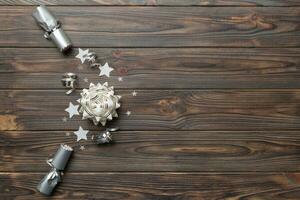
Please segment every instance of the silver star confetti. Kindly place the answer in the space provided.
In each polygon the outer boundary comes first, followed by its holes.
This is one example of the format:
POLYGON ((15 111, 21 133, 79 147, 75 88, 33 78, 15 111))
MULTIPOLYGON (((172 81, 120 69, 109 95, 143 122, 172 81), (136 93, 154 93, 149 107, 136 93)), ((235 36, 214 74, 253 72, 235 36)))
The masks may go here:
POLYGON ((100 71, 100 72, 99 76, 103 76, 104 75, 108 77, 110 77, 110 72, 114 70, 113 68, 109 67, 108 63, 106 62, 104 65, 99 67, 100 71))
POLYGON ((137 92, 135 90, 132 92, 132 96, 137 96, 137 92))
POLYGON ((82 144, 80 147, 80 151, 81 149, 82 151, 86 149, 85 148, 82 144))
POLYGON ((70 101, 69 103, 69 107, 66 109, 64 110, 69 113, 69 118, 71 118, 75 115, 79 115, 78 109, 79 105, 73 105, 70 101))
POLYGON ((84 82, 88 83, 87 82, 89 81, 88 78, 84 78, 84 82))
POLYGON ((128 110, 126 113, 127 116, 130 116, 131 115, 131 111, 128 110))
POLYGON ((67 122, 67 118, 65 117, 63 117, 62 120, 63 122, 67 122))
POLYGON ((123 77, 118 77, 118 81, 121 82, 123 81, 123 77))
POLYGON ((80 59, 82 64, 84 63, 87 58, 87 56, 89 53, 89 49, 83 50, 81 48, 77 49, 79 50, 78 55, 77 53, 76 58, 80 59))
POLYGON ((65 134, 66 136, 70 136, 70 132, 66 132, 65 134))
POLYGON ((78 131, 75 131, 74 133, 77 137, 77 142, 81 140, 81 139, 86 140, 87 140, 87 133, 90 131, 86 130, 83 130, 81 126, 80 125, 78 131))
POLYGON ((84 69, 83 65, 79 65, 77 66, 78 70, 83 70, 84 69))

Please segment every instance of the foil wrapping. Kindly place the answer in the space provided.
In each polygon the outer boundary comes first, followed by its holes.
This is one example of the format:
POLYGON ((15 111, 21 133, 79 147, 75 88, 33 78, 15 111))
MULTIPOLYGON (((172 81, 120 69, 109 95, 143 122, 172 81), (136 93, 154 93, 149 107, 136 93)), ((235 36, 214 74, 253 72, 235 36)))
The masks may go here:
POLYGON ((73 152, 73 150, 70 146, 63 144, 61 144, 59 148, 53 157, 47 160, 47 163, 52 167, 51 169, 43 178, 39 183, 37 187, 37 190, 43 194, 49 196, 51 195, 58 183, 62 181, 62 172, 65 168, 66 167, 71 156, 73 152))
POLYGON ((35 11, 32 13, 33 17, 41 28, 45 30, 44 37, 47 39, 52 40, 61 52, 65 52, 66 51, 72 47, 72 44, 70 40, 66 34, 63 30, 61 24, 50 11, 44 6, 42 5, 37 7, 35 11))

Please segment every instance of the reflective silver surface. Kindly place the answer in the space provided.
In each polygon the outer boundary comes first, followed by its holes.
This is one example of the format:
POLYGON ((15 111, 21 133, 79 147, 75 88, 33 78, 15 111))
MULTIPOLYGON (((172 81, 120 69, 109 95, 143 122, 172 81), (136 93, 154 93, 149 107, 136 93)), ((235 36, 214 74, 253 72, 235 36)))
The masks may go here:
POLYGON ((41 28, 45 30, 44 36, 45 38, 53 41, 57 47, 61 52, 65 52, 72 47, 72 44, 70 40, 63 30, 61 24, 50 11, 45 6, 41 5, 36 8, 32 15, 41 28))
POLYGON ((52 168, 43 178, 39 183, 37 187, 37 190, 41 193, 45 195, 51 195, 58 183, 62 181, 62 172, 65 168, 66 167, 72 153, 73 153, 73 149, 69 146, 65 144, 61 144, 55 155, 51 158, 47 160, 47 162, 52 168))

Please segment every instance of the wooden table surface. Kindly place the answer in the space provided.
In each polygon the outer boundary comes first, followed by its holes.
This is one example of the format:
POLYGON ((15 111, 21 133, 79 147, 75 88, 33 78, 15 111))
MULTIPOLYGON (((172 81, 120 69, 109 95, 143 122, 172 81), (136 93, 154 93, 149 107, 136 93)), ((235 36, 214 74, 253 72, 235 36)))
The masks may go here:
POLYGON ((300 15, 300 0, 80 0, 0 0, 0 199, 83 199, 134 200, 138 199, 169 200, 173 199, 236 200, 300 200, 300 15), (76 104, 81 88, 89 87, 84 78, 94 83, 107 81, 115 87, 116 93, 122 95, 122 106, 119 110, 120 117, 108 125, 121 127, 121 131, 114 134, 115 143, 107 146, 97 146, 92 143, 90 137, 104 128, 94 126, 88 121, 82 121, 78 115, 63 123, 62 118, 67 116, 65 109, 70 101, 76 104), (87 149, 79 151, 78 146, 61 183, 51 198, 47 198, 38 193, 35 188, 39 181, 50 169, 45 161, 49 154, 53 154, 61 143, 74 144, 76 139, 73 133, 80 126, 89 130, 88 141, 80 142, 87 149), (42 30, 37 26, 31 15, 35 7, 41 3, 48 5, 62 23, 65 30, 75 45, 74 52, 66 56, 61 55, 52 43, 44 39, 42 30), (115 69, 110 78, 98 77, 99 70, 90 69, 74 58, 78 48, 89 48, 97 54, 101 63, 107 62, 115 69), (68 97, 60 81, 63 72, 76 72, 79 77, 79 89, 68 97), (129 116, 125 115, 127 110, 133 113, 129 116), (120 83, 117 77, 124 77, 120 83), (131 94, 135 89, 137 96, 131 94))

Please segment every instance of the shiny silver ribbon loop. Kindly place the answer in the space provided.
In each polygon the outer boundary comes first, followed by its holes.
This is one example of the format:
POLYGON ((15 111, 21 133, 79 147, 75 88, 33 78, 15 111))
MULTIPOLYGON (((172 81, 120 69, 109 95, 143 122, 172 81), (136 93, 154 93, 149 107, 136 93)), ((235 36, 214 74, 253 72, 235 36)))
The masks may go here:
POLYGON ((61 80, 63 86, 67 88, 72 88, 66 92, 67 95, 71 94, 75 89, 77 84, 77 75, 75 73, 71 73, 69 72, 64 74, 62 79, 61 80))
POLYGON ((97 56, 95 52, 91 52, 87 54, 86 59, 87 59, 89 63, 95 63, 97 58, 97 56))

